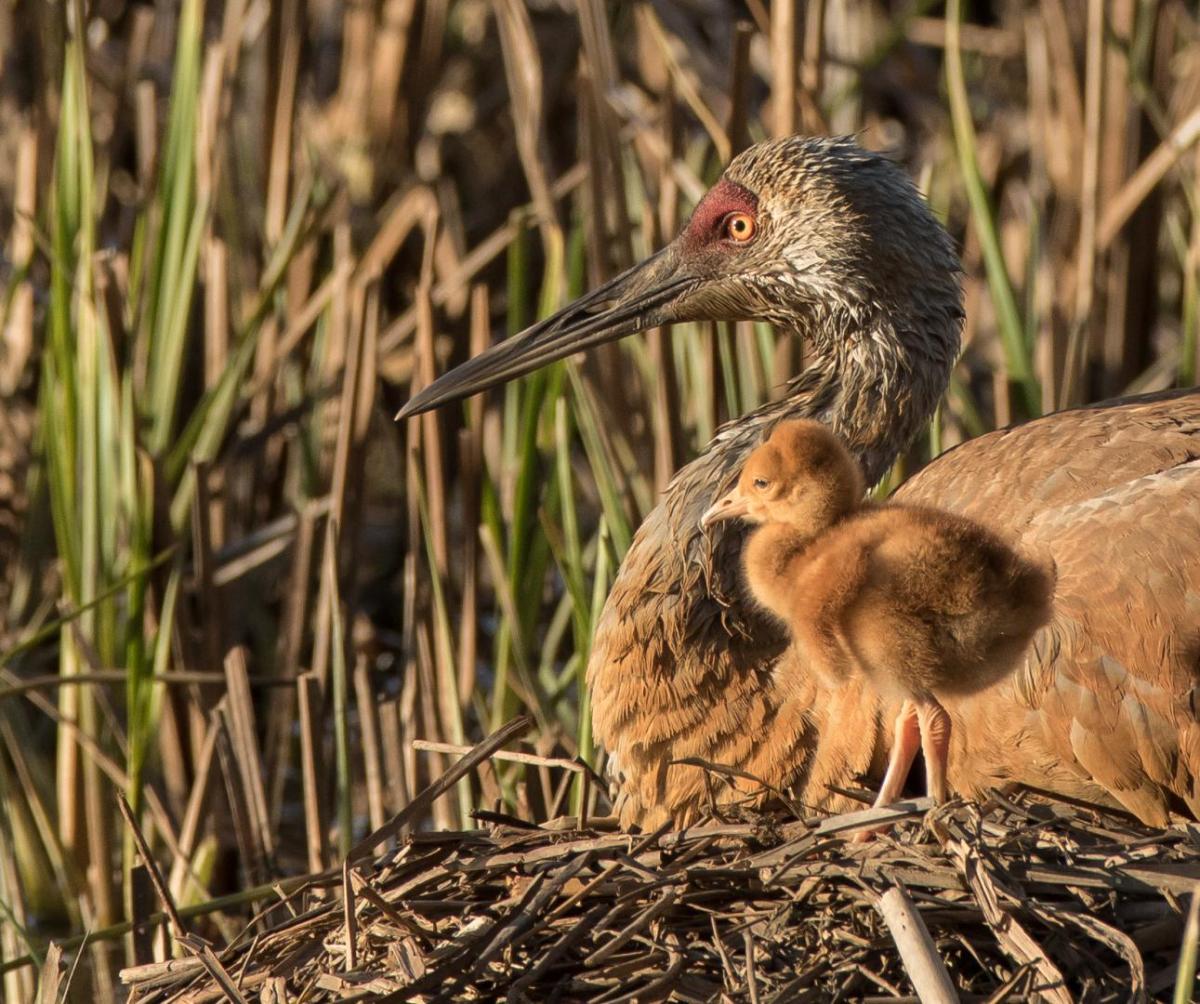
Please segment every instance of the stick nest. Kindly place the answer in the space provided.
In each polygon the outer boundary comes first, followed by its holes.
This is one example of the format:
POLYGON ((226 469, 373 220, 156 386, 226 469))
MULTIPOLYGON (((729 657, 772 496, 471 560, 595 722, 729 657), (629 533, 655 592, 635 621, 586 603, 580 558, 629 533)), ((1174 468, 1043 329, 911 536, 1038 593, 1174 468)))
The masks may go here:
MULTIPOLYGON (((336 875, 318 876, 223 951, 125 970, 133 1003, 229 1000, 230 982, 246 1001, 654 1001, 915 1000, 897 926, 885 924, 879 897, 897 887, 917 910, 963 1000, 1125 1001, 1169 998, 1175 983, 1188 898, 1200 876, 1200 840, 1194 826, 1150 832, 1117 812, 1022 792, 984 804, 951 803, 864 845, 844 838, 862 814, 797 821, 765 815, 674 832, 627 834, 549 824, 536 828, 500 817, 475 831, 417 833, 383 856, 336 875)), ((922 804, 902 803, 911 818, 922 804)))

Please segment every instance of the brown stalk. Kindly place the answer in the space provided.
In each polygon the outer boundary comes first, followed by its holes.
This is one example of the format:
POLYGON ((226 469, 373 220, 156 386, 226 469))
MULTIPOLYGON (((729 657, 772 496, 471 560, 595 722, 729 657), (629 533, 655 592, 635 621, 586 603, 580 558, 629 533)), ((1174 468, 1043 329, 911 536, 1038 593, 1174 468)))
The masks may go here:
MULTIPOLYGON (((1024 17, 1025 63, 1028 86, 1029 115, 1037 141, 1030 145, 1030 185, 1037 198, 1041 198, 1068 170, 1061 162, 1067 157, 1052 140, 1056 132, 1057 119, 1051 96, 1051 76, 1044 18, 1031 12, 1024 17)), ((1037 260, 1031 276, 1035 288, 1030 298, 1034 305, 1038 327, 1042 334, 1037 343, 1034 364, 1039 375, 1042 394, 1041 408, 1043 413, 1053 412, 1059 399, 1064 349, 1060 325, 1055 323, 1055 261, 1052 253, 1044 253, 1037 260)))
POLYGON ((436 79, 438 69, 441 65, 449 4, 449 0, 426 0, 423 5, 420 41, 415 78, 416 83, 413 103, 417 104, 425 99, 427 95, 421 89, 428 87, 428 83, 436 79))
POLYGON ((274 359, 255 380, 250 389, 251 394, 259 392, 275 379, 279 366, 295 352, 302 340, 329 306, 336 294, 343 293, 354 270, 353 263, 344 259, 333 269, 300 308, 291 312, 289 323, 282 336, 277 340, 274 359))
POLYGON ((371 681, 371 668, 365 656, 360 654, 356 660, 353 675, 354 689, 358 715, 364 769, 364 779, 367 797, 369 823, 372 829, 376 829, 384 824, 385 802, 382 778, 383 774, 383 764, 376 696, 371 681))
MULTIPOLYGON (((730 107, 725 129, 729 139, 730 155, 736 155, 749 144, 747 100, 753 75, 750 63, 750 48, 754 33, 754 27, 750 22, 740 21, 736 25, 732 46, 729 81, 730 107)), ((673 141, 670 148, 675 149, 673 141)), ((670 113, 667 109, 664 116, 670 113)))
MULTIPOLYGON (((438 701, 440 694, 433 647, 427 623, 421 621, 417 628, 416 639, 417 695, 419 703, 419 722, 427 735, 445 736, 443 723, 439 714, 438 701)), ((432 806, 435 825, 444 829, 454 829, 457 825, 454 808, 448 799, 439 799, 432 806)), ((444 758, 434 755, 431 765, 431 774, 436 777, 445 767, 444 758)))
MULTIPOLYGON (((578 9, 584 51, 589 71, 589 107, 592 117, 595 144, 593 169, 600 172, 601 211, 607 215, 610 225, 606 230, 612 234, 612 257, 618 269, 628 268, 633 263, 632 236, 624 194, 622 161, 620 148, 619 125, 609 99, 618 82, 618 62, 609 26, 606 6, 597 0, 580 0, 578 9)), ((611 358, 605 362, 615 364, 611 358)))
MULTIPOLYGON (((477 628, 479 571, 478 537, 475 531, 479 524, 483 473, 483 439, 484 399, 476 397, 467 403, 467 425, 459 434, 460 488, 463 508, 462 523, 467 532, 463 533, 461 558, 462 580, 458 642, 458 701, 463 708, 468 706, 475 689, 478 652, 478 632, 477 628)), ((469 339, 471 356, 481 354, 490 344, 490 307, 487 287, 483 285, 472 286, 469 339)))
POLYGON ((155 86, 152 81, 144 80, 137 84, 135 90, 135 119, 136 157, 139 186, 144 191, 149 191, 158 156, 158 139, 155 86))
POLYGON ((129 806, 123 795, 118 793, 118 806, 170 922, 175 940, 199 958, 212 979, 217 983, 226 999, 237 1004, 246 1004, 245 1000, 206 942, 198 937, 187 933, 173 900, 129 806))
MULTIPOLYGON (((52 941, 47 949, 38 982, 38 991, 37 1004, 58 1004, 61 992, 65 1000, 70 985, 70 977, 64 984, 62 966, 63 950, 57 943, 52 941)), ((28 979, 16 979, 15 982, 19 990, 28 1000, 32 995, 33 987, 28 979)), ((12 974, 18 977, 27 975, 22 973, 12 974)))
POLYGON ((251 833, 255 836, 257 857, 271 867, 275 852, 273 833, 263 782, 263 767, 259 750, 253 703, 248 678, 245 648, 239 646, 228 653, 224 661, 226 677, 226 696, 231 746, 236 760, 251 833))
POLYGON ((341 164, 350 198, 357 203, 365 202, 373 190, 375 182, 374 163, 369 153, 371 136, 368 117, 372 106, 371 96, 374 34, 377 27, 375 5, 368 3, 347 3, 342 16, 342 46, 337 98, 330 115, 332 129, 344 147, 341 164))
MULTIPOLYGON (((409 422, 405 429, 405 470, 404 497, 407 537, 402 579, 401 644, 403 671, 400 700, 397 704, 398 719, 397 728, 401 755, 403 760, 402 782, 408 793, 415 793, 419 788, 417 759, 409 744, 409 740, 423 731, 417 694, 421 693, 417 635, 418 627, 418 601, 423 588, 418 583, 417 570, 422 548, 419 500, 420 482, 416 424, 409 422)), ((422 561, 421 568, 428 566, 422 561)))
POLYGON ((209 466, 205 464, 193 464, 195 489, 191 524, 195 590, 200 604, 201 635, 204 661, 211 672, 222 664, 224 648, 223 608, 213 581, 214 566, 212 532, 212 516, 215 501, 209 491, 209 466))
POLYGON ((307 854, 309 871, 314 873, 323 869, 328 858, 327 830, 322 796, 322 781, 326 774, 319 711, 322 701, 319 681, 314 673, 305 673, 296 679, 297 690, 301 757, 300 762, 302 782, 307 854))
POLYGON ((377 708, 383 754, 383 775, 387 783, 388 798, 385 804, 395 806, 406 804, 413 794, 408 782, 408 773, 405 767, 404 750, 400 735, 399 700, 388 700, 380 703, 377 708))
POLYGON ((702 125, 712 141, 718 160, 725 164, 730 158, 733 150, 730 138, 719 117, 705 101, 694 73, 690 72, 686 64, 686 51, 678 40, 669 37, 657 15, 651 6, 643 5, 635 8, 635 14, 646 29, 646 34, 650 38, 670 73, 673 89, 684 101, 702 125))
POLYGON ((1101 250, 1107 249, 1133 214, 1170 171, 1200 139, 1200 108, 1192 113, 1171 132, 1138 167, 1106 204, 1096 231, 1096 245, 1101 250))
MULTIPOLYGON (((299 677, 301 652, 306 632, 308 603, 311 593, 313 549, 321 506, 319 502, 309 502, 299 513, 293 542, 291 571, 284 603, 278 653, 277 672, 281 682, 287 684, 299 677)), ((296 694, 289 690, 282 694, 278 702, 272 701, 267 710, 265 747, 267 751, 270 817, 277 826, 284 798, 286 770, 291 761, 292 729, 296 713, 296 694)))
MULTIPOLYGON (((993 27, 963 22, 960 29, 960 47, 965 52, 972 52, 995 60, 1012 60, 1022 56, 1022 39, 1013 31, 1004 27, 993 27)), ((945 46, 945 23, 941 18, 917 16, 906 20, 906 34, 909 40, 920 45, 936 48, 945 46)))
POLYGON ((222 842, 236 847, 240 865, 252 884, 260 884, 268 875, 269 864, 257 839, 257 822, 252 805, 252 797, 247 790, 237 758, 234 735, 235 729, 227 698, 222 698, 212 713, 218 722, 216 741, 217 761, 225 790, 229 829, 232 830, 232 841, 227 833, 222 833, 222 842))
POLYGON ((1100 177, 1100 164, 1103 104, 1104 6, 1102 0, 1088 0, 1085 126, 1080 188, 1081 217, 1078 243, 1074 313, 1066 350, 1061 407, 1074 403, 1083 390, 1082 369, 1086 360, 1095 291, 1097 258, 1096 231, 1100 177))
MULTIPOLYGON (((363 338, 353 415, 354 454, 353 483, 349 503, 343 515, 344 522, 338 522, 343 538, 343 567, 354 568, 358 554, 359 532, 362 522, 362 511, 365 497, 364 468, 367 445, 378 388, 378 346, 380 330, 381 291, 379 282, 372 282, 368 288, 365 309, 363 338), (344 539, 347 534, 354 534, 350 540, 344 539)), ((357 602, 357 581, 351 576, 350 585, 352 602, 357 602)))
MULTIPOLYGON (((1107 206, 1122 187, 1137 156, 1142 128, 1141 117, 1132 106, 1129 81, 1134 69, 1127 55, 1133 40, 1136 3, 1129 0, 1109 0, 1104 28, 1112 40, 1105 46, 1103 135, 1100 156, 1100 180, 1093 236, 1096 240, 1102 206, 1107 206)), ((1118 395, 1137 374, 1139 353, 1128 337, 1131 324, 1141 342, 1145 325, 1153 324, 1153 316, 1145 311, 1146 301, 1137 277, 1144 274, 1150 256, 1133 256, 1131 242, 1119 241, 1109 246, 1104 256, 1101 283, 1104 297, 1099 310, 1101 343, 1099 347, 1103 370, 1102 396, 1118 395)), ((1144 201, 1130 227, 1134 244, 1157 245, 1157 225, 1150 212, 1156 200, 1144 201)))
POLYGON ((178 839, 179 853, 173 858, 168 886, 175 899, 194 898, 194 889, 204 893, 192 868, 192 858, 198 845, 212 778, 212 769, 215 756, 218 725, 216 719, 211 719, 205 736, 200 755, 195 765, 195 777, 181 821, 178 839))
MULTIPOLYGON (((353 499, 349 496, 356 488, 361 473, 358 462, 361 440, 358 415, 360 394, 370 395, 374 388, 364 389, 366 341, 366 288, 355 284, 352 288, 349 323, 350 341, 347 347, 341 385, 330 491, 331 504, 329 522, 343 528, 341 535, 344 549, 348 540, 353 540, 354 530, 346 524, 347 515, 352 516, 353 499)), ((313 671, 325 687, 327 680, 331 633, 331 611, 330 596, 334 586, 328 567, 323 567, 317 605, 313 647, 313 671)), ((343 566, 339 560, 337 571, 339 575, 343 566)))
POLYGON ((432 191, 424 186, 415 186, 391 201, 383 215, 382 222, 356 266, 354 276, 357 283, 365 284, 378 279, 404 243, 417 228, 425 230, 426 240, 431 242, 437 221, 438 205, 432 191))
MULTIPOLYGON (((111 792, 101 767, 92 756, 83 756, 82 787, 88 884, 88 891, 96 922, 101 925, 113 923, 117 919, 119 898, 116 887, 117 878, 110 867, 113 858, 111 800, 111 792)), ((81 735, 100 741, 101 734, 99 709, 90 689, 80 692, 79 719, 81 735)), ((101 978, 110 979, 111 960, 97 956, 96 961, 101 967, 101 978)))
POLYGON ((500 37, 506 79, 512 106, 517 148, 532 198, 534 212, 548 250, 551 241, 561 242, 554 197, 551 193, 544 130, 542 65, 529 14, 525 6, 517 0, 493 0, 500 37))
POLYGON ((824 79, 826 19, 826 0, 807 0, 803 32, 803 51, 800 69, 800 94, 803 106, 804 127, 808 132, 825 133, 829 132, 829 125, 822 111, 821 104, 824 88, 824 79))
MULTIPOLYGON (((546 768, 555 768, 581 774, 589 773, 589 768, 579 761, 514 751, 499 751, 493 754, 493 759, 519 763, 546 768)), ((465 755, 471 751, 471 747, 455 744, 416 739, 412 743, 413 748, 422 751, 460 755, 465 755)))
POLYGON ((204 351, 205 388, 213 388, 225 370, 228 359, 228 336, 230 325, 228 306, 228 248, 224 241, 214 236, 209 236, 205 241, 204 262, 205 290, 204 311, 205 324, 204 351))
POLYGON ((352 847, 346 860, 351 863, 363 860, 375 848, 403 832, 443 795, 450 791, 458 782, 504 746, 522 736, 534 724, 529 716, 521 716, 506 724, 479 743, 441 775, 436 781, 418 794, 409 805, 398 813, 383 827, 374 831, 352 847))
POLYGON ((1083 137, 1085 120, 1084 103, 1078 78, 1075 72, 1075 48, 1065 6, 1065 0, 1047 0, 1040 8, 1045 21, 1051 55, 1051 65, 1055 72, 1055 87, 1059 112, 1063 119, 1063 128, 1068 136, 1083 137))
POLYGON ((225 59, 225 49, 219 42, 208 47, 205 53, 197 118, 196 181, 198 197, 211 201, 215 195, 220 175, 220 153, 223 147, 221 140, 222 83, 225 59))
MULTIPOLYGON (((654 445, 654 484, 656 492, 663 491, 679 465, 682 455, 683 431, 681 426, 679 392, 670 327, 658 327, 647 332, 646 337, 655 371, 659 374, 651 404, 653 419, 654 445)), ((659 216, 663 221, 663 232, 672 232, 675 227, 676 206, 678 197, 676 187, 668 174, 660 191, 659 216)), ((661 245, 662 239, 652 207, 648 203, 643 210, 643 225, 656 247, 661 245)))
MULTIPOLYGON (((447 514, 441 421, 438 412, 429 412, 419 419, 419 448, 424 464, 423 485, 427 502, 435 565, 431 571, 447 583, 449 568, 449 555, 447 514)), ((417 335, 415 344, 417 365, 421 386, 427 386, 435 378, 433 340, 434 321, 428 286, 424 281, 417 291, 418 319, 417 335)))
POLYGON ((371 75, 372 82, 369 121, 371 135, 377 142, 388 135, 396 135, 401 147, 406 139, 411 110, 404 102, 397 100, 402 97, 400 86, 405 71, 417 4, 416 0, 384 0, 380 13, 374 48, 371 75))
POLYGON ((797 131, 798 38, 799 26, 796 0, 776 0, 771 5, 771 26, 770 30, 772 133, 777 137, 792 135, 797 131))
MULTIPOLYGON (((27 928, 30 919, 26 912, 14 830, 24 822, 27 813, 18 811, 0 816, 0 891, 9 910, 8 922, 0 925, 0 949, 5 959, 20 955, 23 948, 19 929, 27 928)), ((31 999, 34 987, 33 974, 29 972, 11 972, 5 974, 0 986, 6 995, 20 993, 22 999, 31 999)), ((17 809, 17 800, 11 790, 12 782, 5 763, 0 759, 0 785, 6 793, 7 804, 13 809, 17 809)))
MULTIPOLYGON (((34 224, 37 206, 38 134, 34 124, 25 122, 19 139, 13 193, 13 215, 8 253, 17 267, 28 267, 34 252, 34 224)), ((24 374, 34 343, 34 286, 27 278, 11 291, 11 302, 6 310, 0 310, 3 326, 0 337, 4 357, 0 365, 0 392, 7 396, 13 393, 24 374)))

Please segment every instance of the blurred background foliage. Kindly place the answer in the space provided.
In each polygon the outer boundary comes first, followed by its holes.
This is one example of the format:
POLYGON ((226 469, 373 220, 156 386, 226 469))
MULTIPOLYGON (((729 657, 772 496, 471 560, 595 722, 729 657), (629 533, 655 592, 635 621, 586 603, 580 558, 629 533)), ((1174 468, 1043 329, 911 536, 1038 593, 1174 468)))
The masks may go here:
POLYGON ((474 806, 535 818, 606 806, 579 763, 596 764, 582 682, 592 628, 631 535, 671 474, 727 420, 772 397, 804 363, 804 346, 761 325, 693 325, 646 333, 401 428, 390 417, 415 387, 664 244, 731 155, 756 139, 800 131, 849 133, 905 163, 961 245, 968 313, 963 356, 938 418, 883 488, 957 441, 1044 412, 1109 396, 1195 383, 1198 356, 1200 28, 1195 4, 1181 0, 744 0, 276 0, 11 0, 0 7, 0 950, 8 999, 30 1000, 48 937, 94 946, 73 986, 80 999, 113 999, 120 965, 165 951, 161 938, 121 935, 157 907, 115 804, 125 794, 186 916, 228 937, 278 875, 325 869, 443 770, 455 751, 523 711, 538 722, 524 761, 488 766, 435 804, 426 826, 469 827, 474 806))

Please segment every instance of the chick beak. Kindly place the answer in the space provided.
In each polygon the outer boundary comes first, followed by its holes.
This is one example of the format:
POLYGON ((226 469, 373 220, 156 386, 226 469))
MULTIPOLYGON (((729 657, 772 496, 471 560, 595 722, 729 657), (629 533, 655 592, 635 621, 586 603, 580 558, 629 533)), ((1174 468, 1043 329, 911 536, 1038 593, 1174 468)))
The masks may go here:
POLYGON ((732 491, 720 499, 703 514, 700 521, 701 530, 706 530, 716 523, 742 517, 749 512, 749 501, 740 492, 736 486, 732 491))

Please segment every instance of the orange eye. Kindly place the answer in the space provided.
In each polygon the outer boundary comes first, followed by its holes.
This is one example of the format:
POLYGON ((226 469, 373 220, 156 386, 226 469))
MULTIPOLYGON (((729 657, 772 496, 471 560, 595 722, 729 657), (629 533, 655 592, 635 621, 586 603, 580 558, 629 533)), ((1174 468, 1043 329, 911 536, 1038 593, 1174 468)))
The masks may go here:
POLYGON ((726 218, 724 228, 726 237, 738 243, 746 243, 753 239, 756 233, 756 224, 754 218, 745 213, 733 212, 726 218))

